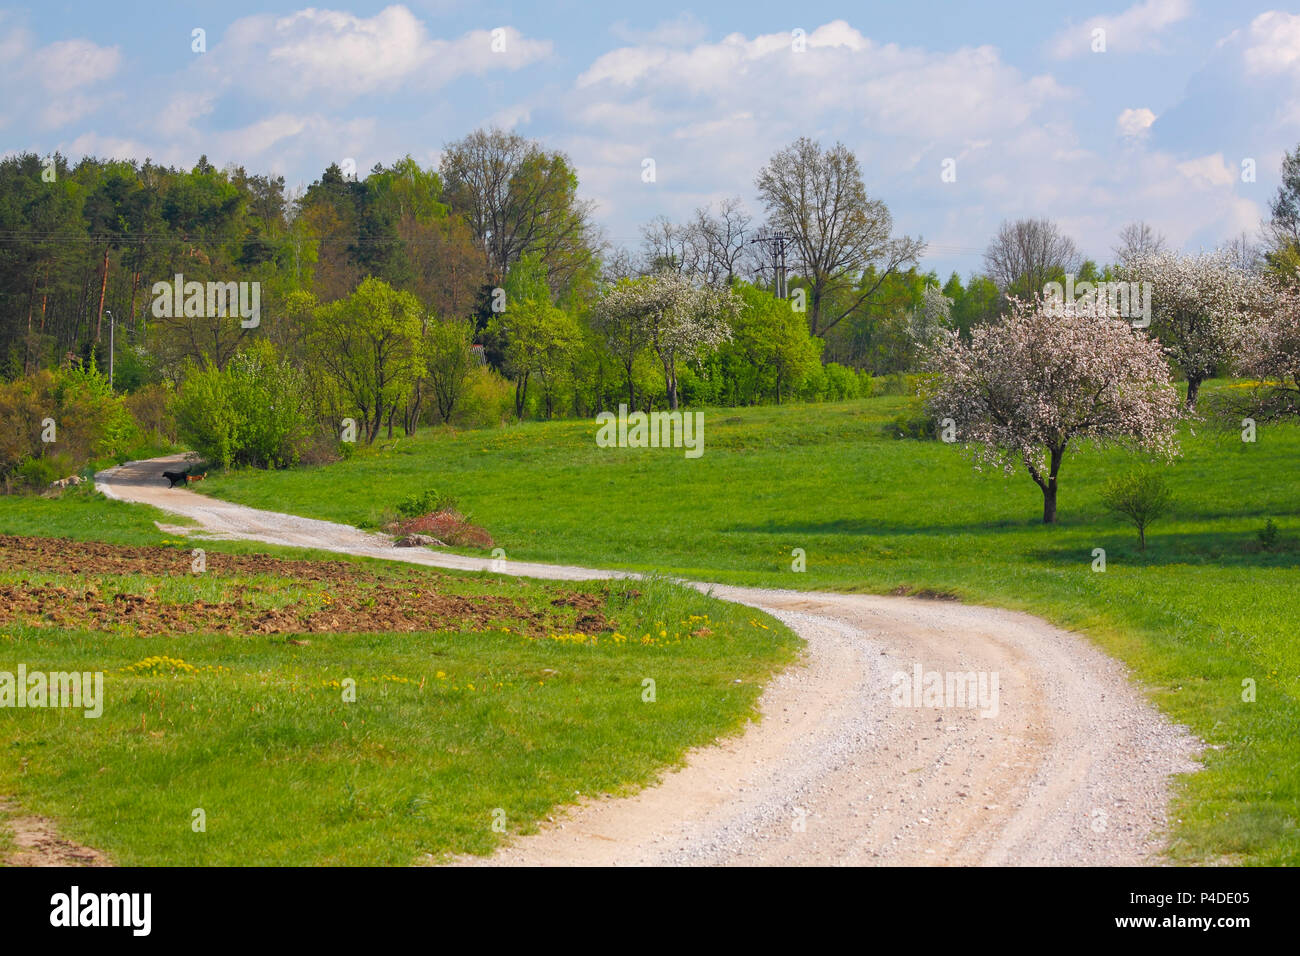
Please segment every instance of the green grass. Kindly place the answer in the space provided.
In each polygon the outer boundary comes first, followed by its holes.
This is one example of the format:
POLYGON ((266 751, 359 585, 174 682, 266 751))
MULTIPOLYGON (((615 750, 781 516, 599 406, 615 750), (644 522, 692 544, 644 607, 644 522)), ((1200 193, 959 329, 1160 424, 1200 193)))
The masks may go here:
MULTIPOLYGON (((0 708, 0 790, 24 810, 55 818, 64 837, 101 849, 119 865, 408 864, 455 853, 484 853, 583 794, 622 793, 653 780, 691 748, 743 727, 768 676, 794 659, 800 642, 771 618, 659 580, 565 585, 353 559, 348 574, 391 587, 417 587, 466 598, 508 597, 529 611, 562 614, 550 604, 560 593, 593 592, 614 624, 593 643, 562 628, 493 627, 413 633, 310 633, 294 645, 283 635, 198 633, 146 638, 116 627, 112 633, 51 628, 32 620, 0 626, 0 671, 104 671, 106 700, 102 716, 92 720, 73 710, 0 708), (356 702, 344 701, 345 680, 355 681, 356 702), (206 831, 194 832, 194 810, 205 813, 206 831), (654 701, 645 701, 646 679, 654 681, 654 701)), ((314 612, 334 587, 310 573, 227 575, 215 555, 243 549, 234 542, 213 542, 206 575, 0 570, 0 585, 56 583, 78 591, 93 584, 110 604, 113 593, 146 593, 177 606, 228 599, 238 584, 258 608, 296 603, 314 612)), ((59 499, 0 499, 0 533, 29 532, 135 545, 164 543, 149 511, 72 492, 59 499)), ((312 555, 274 548, 294 560, 312 555)))
POLYGON ((1099 492, 1107 475, 1136 463, 1126 452, 1074 450, 1063 465, 1059 525, 1041 525, 1041 495, 1027 477, 976 473, 954 445, 884 438, 880 426, 903 410, 907 399, 887 397, 830 405, 706 411, 705 454, 695 461, 672 449, 599 449, 593 422, 531 423, 494 431, 431 431, 378 445, 336 465, 286 472, 209 475, 205 491, 241 503, 356 524, 373 524, 405 497, 429 487, 450 495, 514 558, 678 573, 706 580, 787 587, 885 592, 901 587, 954 593, 965 600, 1027 610, 1084 632, 1131 666, 1160 707, 1210 741, 1203 772, 1184 779, 1176 800, 1171 852, 1177 862, 1300 863, 1300 600, 1300 475, 1300 426, 1262 425, 1254 445, 1203 423, 1183 431, 1183 457, 1166 472, 1175 496, 1172 514, 1150 528, 1148 551, 1138 552, 1135 532, 1104 513, 1099 492), (1282 532, 1272 552, 1260 549, 1255 534, 1271 516, 1282 532), (806 573, 790 570, 794 548, 807 551, 806 573), (1106 549, 1107 572, 1092 572, 1094 548, 1106 549), (1244 679, 1257 682, 1257 701, 1242 702, 1244 679))

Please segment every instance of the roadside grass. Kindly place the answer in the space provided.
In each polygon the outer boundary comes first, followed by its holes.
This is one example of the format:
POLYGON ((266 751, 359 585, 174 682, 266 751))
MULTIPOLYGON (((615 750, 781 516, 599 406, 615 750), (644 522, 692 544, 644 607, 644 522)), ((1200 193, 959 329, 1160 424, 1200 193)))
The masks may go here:
MULTIPOLYGON (((153 570, 119 574, 89 566, 71 570, 0 568, 0 587, 56 585, 113 606, 115 594, 141 594, 181 611, 203 602, 240 600, 254 610, 289 608, 319 627, 346 587, 364 614, 366 589, 421 593, 495 608, 508 600, 519 618, 412 631, 255 633, 245 629, 142 637, 139 625, 92 629, 53 626, 40 614, 0 623, 0 671, 103 671, 106 700, 101 718, 87 719, 80 710, 0 708, 0 791, 20 808, 55 819, 63 837, 94 847, 123 865, 406 865, 463 853, 486 853, 582 796, 625 793, 651 782, 690 748, 742 729, 768 676, 794 660, 801 642, 770 617, 658 579, 558 584, 329 555, 329 563, 302 563, 313 555, 288 549, 225 550, 240 543, 212 541, 207 573, 189 575, 188 545, 155 547, 148 552, 165 568, 174 550, 182 571, 153 570), (239 573, 224 556, 270 550, 289 560, 283 572, 239 573), (600 626, 575 629, 587 612, 601 614, 600 626), (204 811, 206 830, 194 830, 195 810, 204 811), (348 680, 355 682, 355 703, 343 700, 348 680)), ((160 545, 164 539, 144 510, 80 493, 39 500, 40 525, 0 498, 0 532, 74 530, 131 545, 160 545)), ((74 540, 68 564, 84 563, 74 540)))
POLYGON ((600 449, 593 422, 528 423, 492 431, 435 430, 380 443, 339 464, 281 472, 210 475, 204 491, 244 504, 354 524, 370 524, 404 498, 427 487, 454 496, 471 519, 488 530, 510 558, 671 573, 720 582, 794 588, 882 592, 924 590, 1031 612, 1087 634, 1130 666, 1161 709, 1208 740, 1204 771, 1182 780, 1174 803, 1170 854, 1179 863, 1300 864, 1300 472, 1300 426, 1261 424, 1255 444, 1243 443, 1239 431, 1200 422, 1183 428, 1182 457, 1164 472, 1175 495, 1171 515, 1151 526, 1147 552, 1138 551, 1136 533, 1104 510, 1099 493, 1106 477, 1139 463, 1125 452, 1074 449, 1063 467, 1059 525, 1041 525, 1041 494, 1025 475, 977 474, 955 445, 887 438, 882 427, 907 407, 906 397, 884 397, 836 404, 705 410, 704 457, 687 461, 680 449, 600 449), (1278 543, 1266 551, 1256 536, 1270 517, 1281 531, 1278 543), (795 547, 806 551, 807 572, 791 571, 795 547), (1106 551, 1106 572, 1092 571, 1096 548, 1106 551), (1254 681, 1256 700, 1248 703, 1244 681, 1254 681))

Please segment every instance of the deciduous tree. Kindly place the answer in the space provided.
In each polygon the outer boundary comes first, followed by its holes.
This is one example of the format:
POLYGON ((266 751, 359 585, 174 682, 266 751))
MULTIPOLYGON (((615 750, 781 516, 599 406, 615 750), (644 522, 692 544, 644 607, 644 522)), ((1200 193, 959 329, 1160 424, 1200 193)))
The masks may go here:
POLYGON ((1123 320, 1080 314, 1072 308, 1044 309, 1040 303, 1015 301, 1003 322, 974 328, 969 344, 952 334, 930 353, 931 368, 936 374, 926 404, 936 420, 952 419, 957 437, 972 454, 977 465, 1000 465, 1008 474, 1022 466, 1043 492, 1043 523, 1056 522, 1059 472, 1067 449, 1083 442, 1124 444, 1171 457, 1175 451, 1175 430, 1179 416, 1177 399, 1160 346, 1123 320))
POLYGON ((828 150, 805 136, 774 155, 757 177, 756 185, 767 210, 771 229, 792 237, 794 269, 808 280, 810 331, 821 336, 869 299, 886 277, 916 260, 925 248, 922 240, 892 235, 893 219, 884 201, 868 198, 855 154, 839 142, 828 150), (833 293, 853 284, 871 265, 875 267, 875 282, 828 308, 833 293))

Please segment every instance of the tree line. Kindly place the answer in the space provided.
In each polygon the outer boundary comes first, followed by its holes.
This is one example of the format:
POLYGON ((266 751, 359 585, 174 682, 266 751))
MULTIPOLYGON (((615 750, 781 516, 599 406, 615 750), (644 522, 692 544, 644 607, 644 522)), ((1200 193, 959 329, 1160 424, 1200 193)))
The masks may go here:
MULTIPOLYGON (((872 376, 917 370, 936 334, 946 331, 963 338, 1006 317, 1013 303, 1070 274, 1082 281, 1112 281, 1139 260, 1169 276, 1182 267, 1149 225, 1135 222, 1122 233, 1111 264, 1098 267, 1047 218, 1005 222, 989 245, 981 272, 946 279, 919 270, 924 240, 898 233, 886 203, 868 194, 853 151, 802 138, 774 154, 755 176, 762 221, 736 197, 702 207, 683 223, 660 217, 643 226, 640 248, 618 247, 601 234, 568 156, 513 133, 488 128, 447 145, 438 168, 424 168, 409 156, 359 177, 335 163, 301 193, 288 193, 282 177, 212 167, 205 157, 188 170, 135 161, 17 155, 0 161, 0 373, 13 384, 42 372, 112 373, 110 394, 133 395, 137 418, 177 423, 228 461, 281 465, 336 442, 345 421, 364 442, 438 422, 475 425, 526 417, 587 416, 620 402, 639 407, 841 399, 867 393, 872 376), (154 308, 154 283, 257 282, 261 319, 253 326, 236 316, 154 308), (245 404, 266 399, 250 386, 251 369, 293 391, 296 400, 270 403, 291 418, 272 428, 245 404)), ((1296 158, 1288 154, 1264 249, 1241 238, 1218 256, 1236 272, 1295 273, 1300 181, 1296 158)), ((1196 354, 1175 359, 1191 388, 1224 365, 1224 348, 1208 348, 1201 336, 1196 354)), ((0 468, 11 471, 48 450, 20 440, 0 468)), ((1209 282, 1200 301, 1219 296, 1225 286, 1209 282)), ((1179 314, 1194 325, 1198 312, 1191 305, 1179 314)))

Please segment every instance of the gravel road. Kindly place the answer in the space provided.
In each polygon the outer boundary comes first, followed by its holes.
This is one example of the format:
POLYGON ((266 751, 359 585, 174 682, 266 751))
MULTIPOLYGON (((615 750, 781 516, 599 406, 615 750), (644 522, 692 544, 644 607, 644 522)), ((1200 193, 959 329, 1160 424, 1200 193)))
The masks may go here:
MULTIPOLYGON (((658 784, 626 798, 584 798, 541 829, 486 858, 462 861, 482 865, 1127 865, 1159 863, 1172 775, 1196 771, 1203 743, 1156 711, 1131 682, 1124 667, 1080 637, 1028 615, 946 601, 690 584, 720 598, 763 609, 784 622, 808 642, 803 661, 773 679, 758 702, 762 717, 743 733, 689 753, 683 768, 665 773, 658 784), (933 681, 949 696, 959 689, 950 676, 972 675, 985 681, 983 699, 948 697, 936 708, 927 694, 933 681), (917 707, 901 697, 902 688, 922 690, 917 707)), ((580 567, 472 558, 415 548, 394 548, 387 537, 338 524, 248 508, 168 486, 160 473, 180 456, 126 464, 97 475, 97 488, 110 497, 144 503, 193 519, 202 527, 192 533, 356 554, 433 566, 567 580, 619 577, 622 573, 580 567)))

